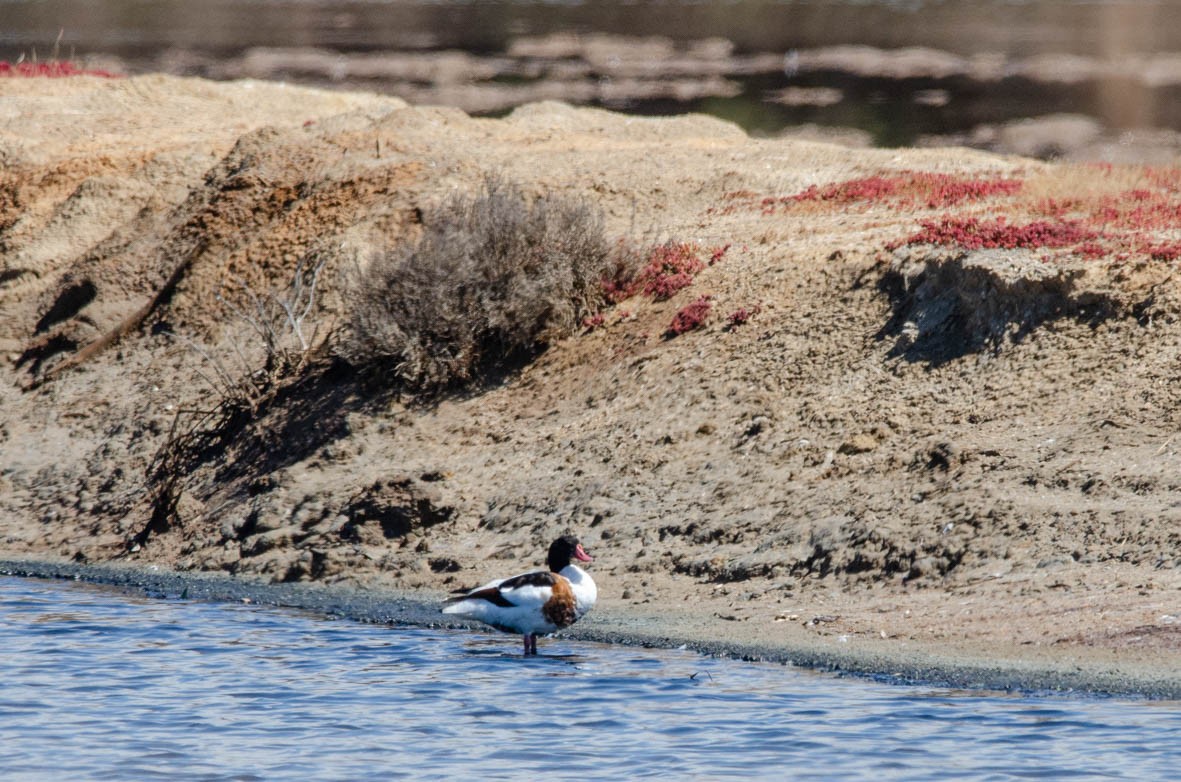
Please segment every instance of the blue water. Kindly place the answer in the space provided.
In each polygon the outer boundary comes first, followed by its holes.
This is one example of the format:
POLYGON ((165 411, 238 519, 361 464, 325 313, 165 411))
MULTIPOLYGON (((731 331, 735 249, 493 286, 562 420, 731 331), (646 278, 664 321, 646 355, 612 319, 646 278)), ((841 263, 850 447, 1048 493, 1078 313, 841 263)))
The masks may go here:
POLYGON ((626 779, 646 777, 689 779, 1181 779, 1181 703, 967 693, 834 677, 781 666, 705 658, 689 652, 653 651, 547 639, 538 658, 521 658, 513 637, 379 626, 255 606, 141 598, 94 586, 0 577, 0 780, 355 780, 412 778, 525 779, 626 779))

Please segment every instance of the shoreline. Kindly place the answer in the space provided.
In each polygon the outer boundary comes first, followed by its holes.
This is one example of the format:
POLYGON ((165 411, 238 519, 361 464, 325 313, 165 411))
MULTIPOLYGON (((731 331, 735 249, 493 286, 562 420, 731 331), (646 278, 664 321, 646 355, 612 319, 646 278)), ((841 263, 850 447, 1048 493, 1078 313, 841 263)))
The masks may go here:
MULTIPOLYGON (((1142 698, 1148 700, 1181 700, 1181 682, 1167 672, 1143 665, 1104 670, 1102 665, 1082 666, 1066 660, 1053 665, 1040 661, 980 657, 926 643, 904 655, 900 649, 836 651, 819 643, 791 644, 737 642, 714 636, 693 637, 677 629, 686 627, 675 614, 660 618, 625 609, 592 615, 560 635, 571 640, 658 649, 686 649, 709 656, 753 662, 777 663, 797 668, 900 685, 1012 693, 1039 696, 1142 698)), ((71 563, 32 559, 0 559, 0 576, 69 580, 108 586, 158 599, 184 595, 189 599, 213 602, 249 602, 271 608, 297 609, 359 622, 440 629, 472 629, 493 633, 477 623, 443 618, 437 607, 442 597, 434 592, 305 583, 262 583, 211 572, 186 573, 155 567, 71 563)))

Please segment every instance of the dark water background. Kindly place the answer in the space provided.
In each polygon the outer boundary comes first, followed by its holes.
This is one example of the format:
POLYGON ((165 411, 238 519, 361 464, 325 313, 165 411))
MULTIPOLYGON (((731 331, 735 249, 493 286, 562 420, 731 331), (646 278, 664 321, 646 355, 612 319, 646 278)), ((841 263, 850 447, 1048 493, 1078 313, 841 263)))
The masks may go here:
POLYGON ((10 782, 77 779, 128 780, 610 779, 870 779, 877 780, 1178 779, 1181 767, 1181 702, 991 694, 886 684, 801 671, 790 667, 705 658, 690 652, 654 651, 548 639, 539 658, 521 658, 513 637, 372 625, 250 605, 151 599, 69 582, 2 577, 0 586, 0 778, 10 782))
MULTIPOLYGON (((1064 112, 1090 117, 1108 132, 1145 128, 1181 129, 1181 2, 1170 0, 1035 0, 957 0, 898 2, 865 0, 599 1, 462 0, 341 2, 318 0, 0 0, 0 58, 12 59, 38 51, 43 58, 57 45, 59 53, 116 56, 132 71, 159 70, 198 75, 217 75, 216 63, 260 47, 310 47, 343 54, 456 50, 488 56, 503 54, 517 39, 563 32, 667 37, 678 44, 718 37, 733 43, 735 55, 772 53, 786 57, 784 70, 735 77, 742 87, 738 94, 716 97, 586 100, 616 109, 650 114, 704 111, 734 120, 753 132, 771 133, 804 123, 859 128, 884 145, 912 143, 922 135, 967 134, 984 124, 1064 112), (990 58, 997 66, 991 77, 933 72, 924 74, 870 73, 842 64, 793 72, 791 53, 852 44, 890 51, 919 46, 959 58, 990 58), (782 105, 767 98, 786 87, 839 89, 844 99, 829 105, 782 105)), ((327 85, 399 92, 399 85, 374 82, 327 85)), ((292 80, 317 82, 305 74, 292 80)))
POLYGON ((1114 57, 1146 51, 1181 51, 1181 4, 1167 0, 982 0, 897 1, 883 0, 734 0, 727 2, 612 0, 372 0, 360 2, 317 0, 0 0, 4 55, 39 43, 46 49, 64 28, 63 44, 84 50, 146 55, 168 46, 194 47, 226 55, 250 46, 316 45, 357 51, 405 48, 452 48, 486 52, 501 51, 515 37, 565 31, 667 36, 682 41, 718 36, 733 41, 740 52, 779 51, 843 44, 862 44, 884 48, 924 46, 965 54, 997 52, 1020 56, 1048 53, 1101 54, 1114 57))

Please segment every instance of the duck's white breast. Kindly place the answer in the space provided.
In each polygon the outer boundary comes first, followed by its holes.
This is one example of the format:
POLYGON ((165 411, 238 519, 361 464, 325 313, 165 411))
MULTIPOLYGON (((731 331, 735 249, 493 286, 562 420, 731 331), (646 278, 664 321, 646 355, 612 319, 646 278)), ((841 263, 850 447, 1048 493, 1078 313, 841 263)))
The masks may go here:
POLYGON ((562 570, 561 574, 569 581, 575 598, 577 617, 581 617, 591 610, 597 601, 597 587, 591 576, 576 565, 571 564, 562 570))

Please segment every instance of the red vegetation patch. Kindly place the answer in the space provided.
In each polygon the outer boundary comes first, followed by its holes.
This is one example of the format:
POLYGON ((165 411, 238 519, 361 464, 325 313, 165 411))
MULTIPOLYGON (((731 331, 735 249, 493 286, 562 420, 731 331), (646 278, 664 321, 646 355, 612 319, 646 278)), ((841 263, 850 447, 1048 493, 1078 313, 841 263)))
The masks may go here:
MULTIPOLYGON (((1134 231, 1150 231, 1175 228, 1181 225, 1181 203, 1172 202, 1165 193, 1159 193, 1144 197, 1131 198, 1129 193, 1105 197, 1093 211, 1090 219, 1111 228, 1134 231)), ((1131 191, 1139 194, 1143 191, 1131 191)))
POLYGON ((1153 260, 1174 261, 1181 257, 1181 242, 1167 243, 1169 244, 1151 245, 1145 246, 1144 250, 1153 260))
POLYGON ((730 214, 741 208, 758 209, 764 214, 771 215, 801 203, 863 204, 868 205, 885 203, 902 208, 945 208, 965 202, 975 202, 994 197, 1010 196, 1019 192, 1023 185, 1021 180, 1001 177, 971 178, 928 172, 902 172, 889 175, 875 175, 819 186, 812 186, 797 194, 788 196, 759 196, 749 191, 736 191, 723 197, 731 203, 719 210, 709 209, 710 213, 730 214))
POLYGON ((731 331, 744 324, 761 311, 761 305, 757 304, 750 308, 743 307, 733 312, 728 316, 726 330, 731 331))
POLYGON ((895 211, 892 217, 904 218, 908 212, 917 212, 918 228, 910 235, 886 245, 891 250, 910 244, 951 245, 970 250, 986 248, 1048 250, 1046 258, 1071 255, 1082 259, 1123 261, 1135 255, 1163 262, 1181 262, 1181 168, 1134 168, 1097 164, 1073 170, 1069 167, 1037 177, 1031 189, 1042 190, 1057 178, 1067 196, 1019 198, 1026 186, 1021 179, 995 176, 973 177, 916 171, 888 172, 811 187, 790 196, 766 196, 744 190, 727 193, 722 207, 708 210, 711 214, 730 214, 749 209, 768 215, 782 213, 811 204, 852 211, 855 207, 885 206, 895 211), (921 219, 923 209, 955 210, 938 218, 921 219))
POLYGON ((672 338, 701 327, 705 324, 712 308, 711 296, 700 297, 677 312, 664 334, 665 338, 672 338))
POLYGON ((1173 193, 1181 192, 1181 169, 1175 168, 1147 168, 1144 172, 1145 177, 1149 183, 1156 187, 1164 189, 1173 193))
MULTIPOLYGON (((912 244, 956 245, 967 249, 996 248, 1058 249, 1087 260, 1112 259, 1120 262, 1135 254, 1166 262, 1181 260, 1181 241, 1176 240, 1181 228, 1181 173, 1173 169, 1161 170, 1145 169, 1140 172, 1140 184, 1115 192, 1085 193, 1063 198, 1044 198, 1029 205, 1030 211, 1038 218, 1024 224, 1008 223, 1004 217, 950 216, 921 222, 919 231, 902 240, 887 245, 888 250, 912 244)), ((1111 168, 1095 167, 1095 177, 1102 178, 1114 174, 1111 168)), ((1126 178, 1128 171, 1120 170, 1119 175, 1126 178)))
POLYGON ((104 78, 118 78, 117 75, 104 70, 92 69, 83 69, 68 61, 54 61, 42 63, 36 62, 21 61, 14 64, 7 61, 0 61, 0 77, 19 78, 61 78, 77 76, 92 76, 104 78))
POLYGON ((666 300, 692 283, 697 274, 705 268, 705 264, 697 257, 698 249, 694 244, 669 242, 654 248, 650 253, 648 265, 640 272, 639 279, 643 281, 642 292, 657 300, 666 300))
POLYGON ((1086 241, 1074 248, 1073 254, 1089 260, 1095 260, 1105 257, 1108 253, 1108 249, 1100 243, 1092 241, 1086 241))
MULTIPOLYGON (((603 283, 605 292, 609 301, 616 303, 641 293, 659 301, 666 300, 691 284, 695 278, 706 266, 699 256, 700 249, 696 244, 670 241, 653 247, 649 250, 645 264, 633 278, 625 280, 610 280, 603 283)), ((723 249, 720 255, 716 250, 713 255, 718 259, 725 253, 723 249)))
MULTIPOLYGON (((669 241, 647 249, 638 272, 631 277, 626 276, 603 280, 602 285, 607 300, 612 304, 618 304, 634 296, 643 295, 657 301, 666 301, 692 284, 697 275, 707 267, 719 263, 730 249, 730 243, 709 249, 708 262, 703 260, 703 250, 694 243, 669 241)), ((710 308, 709 296, 703 296, 680 311, 666 332, 666 336, 673 336, 698 327, 710 308)), ((582 320, 582 325, 589 332, 606 325, 606 313, 598 313, 582 320)), ((621 323, 633 317, 630 311, 619 311, 617 321, 621 323)))
POLYGON ((977 201, 996 196, 1010 196, 1021 190, 1022 180, 1007 178, 972 179, 945 174, 922 172, 907 172, 900 175, 887 177, 879 175, 832 184, 822 187, 813 186, 791 198, 796 201, 833 201, 841 203, 892 201, 901 206, 939 208, 953 206, 965 201, 977 201))
POLYGON ((606 318, 602 311, 591 316, 584 318, 582 322, 583 327, 589 332, 601 327, 606 324, 606 318))
POLYGON ((848 203, 862 201, 870 202, 888 199, 895 196, 904 183, 900 178, 875 176, 865 178, 849 180, 820 187, 813 185, 802 192, 790 197, 793 201, 835 201, 841 203, 848 203))
POLYGON ((1005 249, 1025 248, 1029 249, 1069 247, 1096 239, 1100 235, 1075 221, 1036 221, 1021 225, 1009 224, 1004 217, 983 221, 975 217, 944 217, 937 221, 922 221, 920 230, 903 241, 887 246, 891 250, 903 245, 922 244, 952 245, 970 249, 1000 248, 1005 249))
MULTIPOLYGON (((1148 168, 1142 172, 1143 180, 1152 187, 1138 187, 1098 196, 1043 200, 1035 205, 1034 212, 1061 222, 1071 222, 1091 232, 1098 241, 1083 241, 1074 248, 1073 254, 1092 260, 1109 257, 1121 260, 1128 258, 1128 250, 1145 255, 1154 260, 1171 261, 1181 259, 1181 243, 1174 238, 1181 229, 1181 177, 1175 169, 1156 170, 1148 168), (1169 238, 1162 240, 1161 234, 1168 234, 1169 238)), ((1102 174, 1108 174, 1108 170, 1100 169, 1102 174)))

